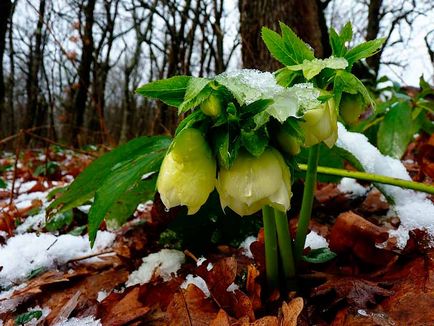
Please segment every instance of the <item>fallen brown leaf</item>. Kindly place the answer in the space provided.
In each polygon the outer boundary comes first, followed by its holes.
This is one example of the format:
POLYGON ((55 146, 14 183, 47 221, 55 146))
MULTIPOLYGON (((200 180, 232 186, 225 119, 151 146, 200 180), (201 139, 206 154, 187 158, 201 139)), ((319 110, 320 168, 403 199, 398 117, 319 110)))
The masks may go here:
POLYGON ((281 309, 281 313, 279 317, 279 325, 282 326, 296 326, 298 317, 303 309, 304 305, 304 301, 301 297, 297 297, 297 298, 292 299, 289 303, 283 302, 281 309))

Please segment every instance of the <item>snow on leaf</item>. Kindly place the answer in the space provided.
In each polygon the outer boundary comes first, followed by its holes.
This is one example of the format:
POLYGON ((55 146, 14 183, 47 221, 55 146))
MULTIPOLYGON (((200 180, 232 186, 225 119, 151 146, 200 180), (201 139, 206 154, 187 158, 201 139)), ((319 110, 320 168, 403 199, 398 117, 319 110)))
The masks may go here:
POLYGON ((337 70, 340 69, 344 69, 349 65, 346 59, 333 56, 325 59, 304 60, 302 64, 295 65, 286 67, 289 69, 295 71, 302 70, 304 76, 308 81, 320 73, 323 69, 328 68, 337 70))

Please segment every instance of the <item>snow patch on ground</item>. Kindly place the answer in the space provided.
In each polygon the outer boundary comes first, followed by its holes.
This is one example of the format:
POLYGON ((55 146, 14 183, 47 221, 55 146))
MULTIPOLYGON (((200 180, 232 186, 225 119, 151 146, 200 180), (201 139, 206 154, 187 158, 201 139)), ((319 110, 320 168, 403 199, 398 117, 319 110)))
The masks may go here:
POLYGON ((99 252, 103 249, 110 247, 115 239, 115 234, 103 231, 99 231, 96 238, 95 244, 93 249, 90 248, 88 236, 74 236, 67 234, 58 236, 48 233, 43 233, 39 234, 33 233, 27 233, 15 236, 9 239, 6 244, 0 247, 0 265, 2 268, 0 271, 0 286, 4 288, 12 285, 27 278, 32 271, 39 268, 51 268, 57 264, 63 264, 70 260, 99 252))
POLYGON ((138 284, 143 284, 147 283, 151 280, 154 275, 162 277, 164 281, 168 281, 172 278, 172 274, 177 275, 177 272, 185 260, 185 256, 183 252, 177 250, 169 249, 163 249, 156 253, 151 254, 143 258, 143 262, 139 269, 131 273, 127 282, 126 283, 126 287, 132 286, 138 284))
POLYGON ((355 179, 347 178, 343 177, 345 178, 342 178, 339 185, 338 186, 339 191, 343 193, 349 194, 353 197, 360 197, 365 195, 368 190, 357 182, 355 179))
POLYGON ((255 236, 249 236, 240 244, 239 248, 242 249, 242 254, 243 254, 247 257, 252 259, 254 258, 252 253, 250 249, 250 245, 257 240, 255 236))
POLYGON ((305 243, 305 248, 310 247, 312 250, 326 247, 327 249, 329 246, 327 241, 325 238, 313 231, 312 231, 307 235, 305 243))
POLYGON ((102 326, 102 324, 99 320, 95 320, 95 317, 91 316, 87 316, 89 317, 81 318, 71 318, 67 320, 61 321, 56 323, 54 326, 102 326))
MULTIPOLYGON (((434 204, 428 199, 426 194, 394 186, 386 185, 381 185, 382 190, 396 202, 391 208, 392 212, 396 213, 400 219, 401 223, 398 229, 390 231, 390 235, 397 238, 397 244, 399 248, 404 248, 409 238, 408 231, 415 229, 423 229, 427 231, 434 240, 434 204)), ((398 178, 406 180, 411 180, 410 176, 401 161, 381 154, 377 148, 370 144, 367 138, 361 134, 347 131, 343 125, 338 122, 338 131, 339 137, 335 145, 353 154, 367 172, 398 178)))
POLYGON ((110 292, 103 291, 99 291, 97 295, 97 300, 98 302, 102 302, 110 293, 110 292))
POLYGON ((210 292, 207 285, 205 280, 199 276, 193 276, 192 274, 188 274, 186 277, 185 281, 181 284, 180 288, 184 289, 188 289, 187 288, 189 284, 193 284, 199 288, 200 289, 201 289, 204 294, 206 298, 210 297, 210 292))
POLYGON ((234 283, 232 283, 227 287, 226 291, 228 292, 232 292, 233 293, 240 288, 239 287, 239 286, 234 283))

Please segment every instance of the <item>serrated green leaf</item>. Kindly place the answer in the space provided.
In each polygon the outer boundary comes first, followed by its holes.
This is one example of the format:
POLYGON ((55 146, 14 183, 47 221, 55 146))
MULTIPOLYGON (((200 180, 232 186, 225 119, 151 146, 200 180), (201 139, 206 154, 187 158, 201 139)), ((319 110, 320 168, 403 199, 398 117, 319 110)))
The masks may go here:
POLYGON ((370 104, 372 108, 375 108, 375 105, 368 91, 362 82, 353 74, 346 71, 341 70, 337 71, 334 79, 334 84, 333 91, 336 105, 338 108, 343 91, 350 94, 355 94, 359 93, 362 95, 365 102, 370 104))
POLYGON ((310 80, 314 77, 318 75, 323 69, 328 68, 336 70, 340 69, 344 69, 348 66, 348 62, 344 58, 334 57, 328 57, 330 58, 322 59, 304 60, 302 64, 295 65, 287 67, 289 69, 295 71, 301 70, 303 72, 303 76, 308 80, 310 80))
POLYGON ((317 264, 324 263, 333 259, 337 256, 336 253, 332 252, 330 249, 325 247, 326 248, 320 248, 312 250, 306 255, 302 256, 302 260, 306 262, 317 264))
POLYGON ((105 218, 107 222, 108 227, 112 229, 116 229, 123 225, 134 212, 139 204, 153 199, 155 193, 157 174, 152 175, 154 176, 144 180, 139 180, 133 185, 115 201, 108 211, 105 218))
POLYGON ((284 44, 282 37, 277 33, 273 31, 266 27, 263 27, 261 30, 262 38, 269 51, 274 58, 284 65, 287 66, 295 64, 293 59, 291 55, 284 44))
POLYGON ((253 130, 249 131, 241 130, 241 142, 248 152, 254 156, 258 157, 263 154, 268 145, 269 138, 268 137, 268 133, 265 126, 257 130, 253 130))
POLYGON ((53 201, 47 209, 48 215, 51 216, 56 213, 60 213, 80 205, 93 197, 96 191, 116 166, 120 167, 126 162, 134 160, 140 155, 162 149, 167 148, 170 142, 169 138, 161 136, 156 136, 152 137, 141 137, 134 139, 127 143, 118 147, 97 159, 88 166, 63 193, 60 197, 53 201))
POLYGON ((160 100, 168 105, 176 107, 180 106, 184 99, 191 76, 175 76, 170 78, 156 81, 146 84, 138 88, 136 92, 141 95, 147 97, 160 100))
POLYGON ((176 130, 175 135, 175 136, 179 134, 182 130, 193 127, 200 122, 204 121, 205 120, 209 118, 200 110, 196 110, 190 114, 184 119, 180 122, 176 130))
POLYGON ((240 118, 243 119, 248 119, 266 110, 270 105, 274 103, 275 102, 271 99, 263 99, 256 101, 242 108, 240 114, 240 118))
POLYGON ((169 146, 169 140, 166 138, 159 138, 159 141, 154 142, 146 151, 134 159, 122 163, 121 166, 114 170, 103 180, 95 194, 94 202, 89 212, 88 220, 89 238, 93 246, 98 228, 109 210, 117 200, 119 200, 125 192, 132 187, 135 183, 141 179, 143 175, 151 172, 158 171, 164 156, 169 146))
POLYGON ((184 98, 184 101, 180 105, 178 109, 178 114, 184 113, 191 109, 196 107, 206 100, 211 93, 213 89, 209 85, 211 81, 209 79, 203 78, 192 77, 188 83, 184 98))
POLYGON ((377 137, 377 145, 379 149, 383 154, 391 156, 398 159, 403 155, 407 147, 413 136, 414 130, 412 127, 411 109, 408 102, 400 102, 399 104, 392 106, 385 116, 383 121, 380 126, 377 137))
POLYGON ((34 319, 38 320, 43 314, 41 310, 32 310, 34 311, 29 311, 22 314, 21 314, 15 318, 15 324, 18 325, 23 325, 29 322, 33 319, 34 319))
POLYGON ((309 45, 308 45, 298 37, 290 27, 280 21, 279 23, 282 33, 284 44, 288 51, 293 62, 292 65, 297 64, 301 64, 305 60, 313 60, 315 57, 313 51, 309 45))
POLYGON ((347 60, 350 66, 355 62, 361 59, 369 57, 376 54, 381 48, 384 42, 385 42, 385 38, 381 38, 379 39, 373 40, 362 43, 349 50, 344 56, 347 60))
POLYGON ((283 87, 288 87, 294 85, 298 78, 302 77, 302 73, 298 71, 293 71, 289 69, 286 67, 280 69, 275 72, 275 76, 277 84, 283 87))

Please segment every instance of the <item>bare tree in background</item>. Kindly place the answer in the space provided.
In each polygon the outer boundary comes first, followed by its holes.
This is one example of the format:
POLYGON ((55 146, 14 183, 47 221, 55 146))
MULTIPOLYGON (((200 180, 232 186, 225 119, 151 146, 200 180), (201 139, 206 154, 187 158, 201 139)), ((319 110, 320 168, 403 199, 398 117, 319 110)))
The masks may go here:
MULTIPOLYGON (((5 108, 5 97, 6 93, 4 76, 3 59, 4 54, 6 45, 6 37, 9 20, 12 9, 12 2, 9 0, 2 0, 0 3, 0 125, 1 127, 4 118, 5 108)), ((0 136, 4 136, 4 132, 0 132, 0 136)), ((0 127, 0 130, 4 129, 0 127)))
POLYGON ((243 0, 239 0, 240 22, 240 31, 242 42, 242 59, 244 68, 256 68, 262 70, 275 70, 281 66, 278 62, 272 59, 261 38, 260 33, 262 26, 268 27, 274 30, 279 30, 279 20, 288 25, 306 42, 314 48, 316 56, 321 57, 330 53, 329 48, 324 46, 323 42, 328 39, 328 33, 325 25, 320 25, 320 21, 324 22, 323 11, 329 2, 322 2, 318 0, 261 0, 255 1, 243 0))

